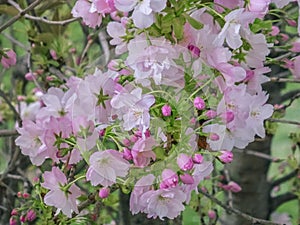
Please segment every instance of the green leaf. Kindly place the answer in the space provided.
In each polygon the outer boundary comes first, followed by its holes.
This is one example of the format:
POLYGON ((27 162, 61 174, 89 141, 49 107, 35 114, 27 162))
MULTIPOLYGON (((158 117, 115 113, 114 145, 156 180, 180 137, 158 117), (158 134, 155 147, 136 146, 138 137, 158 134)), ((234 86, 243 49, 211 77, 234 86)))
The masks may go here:
POLYGON ((200 225, 200 220, 201 222, 199 214, 193 210, 193 209, 188 206, 186 206, 186 208, 184 212, 183 213, 183 225, 200 225))
POLYGON ((181 40, 183 38, 184 24, 185 20, 179 17, 178 17, 173 20, 173 24, 172 25, 175 36, 178 39, 176 40, 181 40))
POLYGON ((198 21, 189 15, 187 14, 183 14, 183 15, 185 18, 189 23, 192 27, 198 30, 202 29, 203 28, 203 24, 198 21))
POLYGON ((15 7, 7 5, 1 4, 0 7, 0 15, 3 14, 9 15, 12 16, 16 16, 18 13, 18 11, 15 7))

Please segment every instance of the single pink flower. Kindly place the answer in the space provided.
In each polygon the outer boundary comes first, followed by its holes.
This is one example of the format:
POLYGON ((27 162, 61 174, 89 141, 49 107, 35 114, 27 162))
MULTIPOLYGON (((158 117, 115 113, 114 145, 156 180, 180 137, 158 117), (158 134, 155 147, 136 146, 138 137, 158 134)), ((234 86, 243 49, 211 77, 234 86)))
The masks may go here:
POLYGON ((130 165, 127 160, 123 159, 122 153, 115 150, 105 150, 105 151, 93 153, 90 157, 90 166, 87 172, 86 176, 88 181, 90 181, 93 186, 100 184, 105 187, 113 185, 116 181, 117 177, 124 177, 127 175, 130 165))
POLYGON ((69 188, 68 185, 67 180, 67 179, 64 173, 57 167, 52 167, 52 171, 48 173, 48 171, 44 173, 44 181, 45 182, 40 185, 45 188, 51 190, 45 195, 44 200, 45 204, 51 206, 57 207, 59 211, 62 210, 62 212, 70 218, 72 217, 72 212, 74 212, 79 213, 76 202, 76 200, 81 194, 81 192, 79 188, 74 184, 72 184, 69 188), (67 186, 68 188, 64 190, 67 186))
POLYGON ((162 173, 162 181, 160 185, 160 188, 166 189, 164 188, 169 188, 177 186, 178 182, 178 178, 179 180, 177 173, 176 174, 173 170, 169 169, 164 169, 162 173))

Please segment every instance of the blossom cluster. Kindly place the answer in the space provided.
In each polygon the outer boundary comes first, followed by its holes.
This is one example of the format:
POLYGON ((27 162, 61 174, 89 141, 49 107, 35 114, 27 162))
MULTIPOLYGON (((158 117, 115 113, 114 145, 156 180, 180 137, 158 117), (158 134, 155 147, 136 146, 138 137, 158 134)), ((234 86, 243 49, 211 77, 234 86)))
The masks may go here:
MULTIPOLYGON (((115 54, 124 56, 110 62, 106 72, 96 69, 94 73, 81 78, 72 76, 62 86, 49 88, 47 92, 41 95, 40 100, 25 107, 26 114, 22 114, 23 126, 16 128, 20 134, 16 141, 23 154, 29 156, 32 163, 38 166, 49 161, 56 166, 44 173, 42 187, 50 190, 44 197, 45 204, 55 207, 69 217, 79 212, 76 199, 82 194, 76 182, 83 177, 91 186, 100 191, 100 197, 107 197, 110 188, 117 183, 122 186, 134 183, 130 199, 130 209, 133 214, 141 212, 146 213, 149 218, 173 219, 179 215, 190 201, 192 191, 197 191, 198 185, 213 172, 213 160, 217 159, 224 163, 231 162, 233 156, 231 151, 234 147, 245 148, 257 136, 265 138, 264 121, 273 114, 273 105, 267 104, 268 96, 262 89, 261 84, 269 80, 265 75, 271 70, 263 65, 270 47, 262 33, 253 33, 249 27, 258 18, 262 18, 267 12, 270 1, 252 1, 244 7, 244 1, 215 1, 218 5, 218 14, 210 14, 211 9, 199 3, 198 7, 184 6, 189 14, 183 14, 181 28, 177 28, 171 23, 169 32, 165 32, 157 18, 164 20, 167 13, 166 7, 176 10, 181 3, 174 1, 148 0, 139 1, 135 0, 124 1, 118 0, 78 0, 72 11, 74 17, 82 17, 85 24, 93 28, 100 25, 103 17, 109 14, 113 20, 117 14, 123 16, 108 23, 107 32, 111 37, 110 44, 115 46, 115 54), (86 165, 78 178, 69 181, 62 171, 83 161, 86 165), (222 23, 215 21, 215 15, 221 15, 222 23), (160 30, 158 35, 153 35, 153 28, 160 30), (223 10, 227 7, 233 9, 228 13, 223 10), (182 34, 175 29, 182 29, 182 34)), ((231 183, 223 189, 240 191, 240 187, 231 183)))

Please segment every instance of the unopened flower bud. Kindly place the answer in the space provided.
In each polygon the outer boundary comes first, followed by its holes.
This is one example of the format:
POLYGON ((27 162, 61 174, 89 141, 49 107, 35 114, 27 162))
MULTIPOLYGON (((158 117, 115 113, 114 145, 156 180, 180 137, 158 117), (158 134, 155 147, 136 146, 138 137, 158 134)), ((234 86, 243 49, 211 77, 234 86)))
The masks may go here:
POLYGON ((181 178, 182 183, 186 184, 190 184, 189 185, 194 183, 194 179, 190 174, 184 173, 186 174, 180 175, 180 180, 181 178))
POLYGON ((103 199, 108 197, 110 193, 110 189, 105 187, 103 188, 101 188, 99 192, 99 197, 103 199))
POLYGON ((219 156, 217 157, 219 158, 221 162, 226 163, 230 163, 233 159, 233 153, 230 151, 228 151, 224 150, 220 152, 223 153, 219 156))
POLYGON ((194 100, 194 107, 199 110, 203 110, 205 107, 206 106, 204 100, 202 98, 198 97, 197 96, 194 100))
POLYGON ((163 116, 167 116, 166 117, 171 115, 172 109, 169 105, 165 104, 167 105, 165 105, 161 108, 163 116))
POLYGON ((213 220, 214 219, 216 218, 216 212, 213 210, 209 210, 208 213, 208 217, 213 220))
POLYGON ((187 155, 182 153, 183 154, 179 154, 179 156, 177 158, 177 163, 180 169, 184 171, 190 170, 192 169, 194 164, 192 159, 191 157, 187 155))
POLYGON ((31 221, 35 220, 36 216, 36 212, 32 209, 30 209, 27 213, 26 215, 27 221, 31 221))
POLYGON ((208 118, 208 119, 212 119, 216 117, 217 115, 216 111, 212 110, 208 110, 205 114, 208 118))
POLYGON ((197 164, 201 164, 203 161, 203 156, 200 154, 196 153, 193 157, 193 162, 197 164))

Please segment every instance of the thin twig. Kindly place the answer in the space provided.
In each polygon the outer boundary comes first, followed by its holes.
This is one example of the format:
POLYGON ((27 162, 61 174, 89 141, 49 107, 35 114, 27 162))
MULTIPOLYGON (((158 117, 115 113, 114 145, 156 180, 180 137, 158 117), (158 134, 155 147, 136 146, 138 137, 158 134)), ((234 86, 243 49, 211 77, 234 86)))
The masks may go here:
POLYGON ((300 80, 298 79, 281 78, 272 77, 271 79, 270 77, 270 82, 274 82, 285 83, 300 83, 300 80))
POLYGON ((16 136, 18 135, 18 132, 15 130, 0 130, 0 137, 3 137, 16 136))
MULTIPOLYGON (((230 190, 226 191, 228 192, 228 203, 230 207, 233 207, 233 198, 232 191, 230 190)), ((224 173, 227 184, 228 183, 231 181, 228 169, 224 169, 224 173)))
POLYGON ((39 4, 44 0, 37 0, 31 4, 26 8, 21 11, 19 11, 19 13, 4 24, 0 27, 0 33, 9 27, 17 21, 22 17, 28 12, 35 8, 38 4, 39 4))
POLYGON ((229 213, 233 213, 240 216, 249 221, 253 223, 253 224, 257 223, 269 225, 280 225, 280 224, 266 220, 253 217, 247 214, 242 212, 239 210, 232 207, 226 205, 219 200, 213 196, 212 196, 208 193, 200 189, 198 191, 205 196, 220 206, 224 209, 229 213))
POLYGON ((10 101, 7 97, 5 93, 0 89, 0 97, 2 97, 8 105, 11 110, 12 110, 18 122, 19 126, 21 126, 21 119, 20 115, 10 101))
POLYGON ((8 39, 13 43, 20 47, 28 52, 30 51, 30 48, 29 47, 24 45, 24 44, 20 42, 10 35, 5 33, 1 34, 8 39))
POLYGON ((259 152, 252 150, 246 149, 240 150, 242 149, 236 149, 233 151, 235 151, 246 154, 255 156, 261 158, 268 160, 272 162, 278 162, 282 161, 281 159, 273 157, 270 155, 259 152))
POLYGON ((268 121, 273 122, 283 123, 296 125, 300 125, 300 122, 288 120, 280 119, 271 118, 267 119, 268 121))
POLYGON ((58 21, 53 21, 46 19, 42 17, 37 17, 26 14, 24 17, 27 19, 41 22, 52 25, 59 25, 64 26, 68 24, 79 20, 81 18, 71 18, 66 20, 58 21))
POLYGON ((293 178, 297 175, 299 170, 297 169, 288 174, 272 182, 271 185, 272 188, 281 184, 287 181, 292 178, 293 178))

